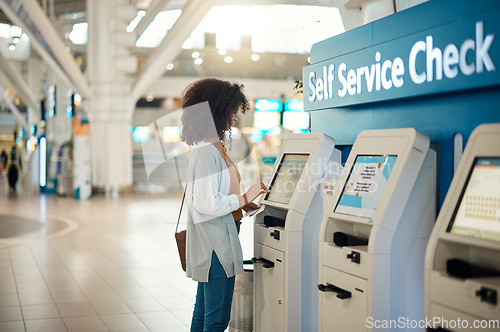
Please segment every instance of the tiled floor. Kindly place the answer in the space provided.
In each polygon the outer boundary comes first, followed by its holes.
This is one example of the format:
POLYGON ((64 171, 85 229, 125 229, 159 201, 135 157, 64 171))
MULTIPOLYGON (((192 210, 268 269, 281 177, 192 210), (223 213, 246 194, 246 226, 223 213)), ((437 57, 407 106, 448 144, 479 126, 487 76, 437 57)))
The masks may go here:
MULTIPOLYGON (((0 177, 0 215, 40 220, 40 224, 9 238, 0 238, 0 332, 115 331, 188 331, 195 295, 196 283, 186 277, 180 266, 174 236, 175 225, 182 193, 123 195, 117 198, 95 196, 85 201, 49 195, 34 195, 22 192, 15 194, 7 192, 4 178, 0 177)), ((252 220, 242 227, 241 237, 245 255, 252 249, 252 220)))

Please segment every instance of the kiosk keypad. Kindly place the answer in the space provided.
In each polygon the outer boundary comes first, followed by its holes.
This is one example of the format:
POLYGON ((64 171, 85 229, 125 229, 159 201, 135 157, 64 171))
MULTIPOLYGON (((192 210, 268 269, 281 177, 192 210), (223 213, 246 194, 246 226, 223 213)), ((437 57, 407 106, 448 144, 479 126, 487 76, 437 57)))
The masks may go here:
POLYGON ((494 220, 500 220, 500 216, 497 216, 497 213, 500 209, 500 197, 495 197, 475 195, 467 195, 465 198, 465 202, 466 206, 465 213, 467 217, 474 217, 487 219, 494 220))

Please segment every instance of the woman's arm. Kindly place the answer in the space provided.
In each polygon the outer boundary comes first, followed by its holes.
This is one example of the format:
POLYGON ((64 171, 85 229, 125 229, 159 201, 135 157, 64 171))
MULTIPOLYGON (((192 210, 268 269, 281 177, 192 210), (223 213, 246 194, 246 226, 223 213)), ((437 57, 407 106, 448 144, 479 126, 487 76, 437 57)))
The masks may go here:
POLYGON ((204 151, 198 157, 194 166, 193 202, 193 206, 196 211, 202 214, 214 217, 218 217, 226 215, 240 208, 241 204, 241 200, 245 200, 239 195, 226 195, 220 192, 219 184, 223 169, 221 165, 217 161, 217 156, 204 151))
MULTIPOLYGON (((193 208, 201 214, 213 217, 218 217, 226 215, 250 203, 260 195, 269 191, 264 184, 260 181, 252 185, 244 195, 238 194, 227 195, 221 192, 219 186, 221 176, 224 169, 219 162, 218 155, 211 154, 209 149, 199 154, 194 166, 193 203, 193 208)), ((194 221, 198 223, 208 219, 194 221)))

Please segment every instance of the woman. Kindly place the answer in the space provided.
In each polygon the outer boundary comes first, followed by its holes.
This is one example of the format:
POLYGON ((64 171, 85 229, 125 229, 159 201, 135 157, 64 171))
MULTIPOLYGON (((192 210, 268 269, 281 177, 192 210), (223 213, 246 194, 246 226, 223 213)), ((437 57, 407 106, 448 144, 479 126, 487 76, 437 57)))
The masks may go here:
POLYGON ((231 133, 230 129, 238 119, 238 109, 245 113, 249 108, 249 103, 242 91, 243 86, 212 78, 200 80, 188 86, 184 93, 182 104, 183 109, 182 122, 183 126, 181 139, 191 147, 190 158, 188 166, 188 181, 186 189, 186 201, 189 209, 186 251, 186 270, 187 276, 198 282, 196 301, 191 324, 191 332, 224 331, 229 324, 235 278, 236 274, 244 273, 241 247, 238 236, 240 219, 242 218, 242 209, 246 210, 258 208, 252 201, 268 190, 262 182, 255 183, 243 196, 240 191, 240 178, 237 169, 227 154, 223 143, 226 130, 231 133))

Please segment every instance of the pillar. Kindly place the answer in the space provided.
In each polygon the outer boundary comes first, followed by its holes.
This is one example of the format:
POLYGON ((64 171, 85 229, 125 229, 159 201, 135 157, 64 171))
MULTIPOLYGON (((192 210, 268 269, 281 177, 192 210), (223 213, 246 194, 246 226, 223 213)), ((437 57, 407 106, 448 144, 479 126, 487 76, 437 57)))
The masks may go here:
POLYGON ((126 26, 135 16, 135 9, 122 0, 87 0, 88 29, 87 68, 87 74, 91 89, 91 95, 88 103, 91 132, 92 162, 92 179, 93 187, 98 190, 103 190, 107 193, 114 192, 128 188, 132 185, 132 147, 131 134, 132 114, 135 107, 135 102, 130 95, 131 78, 127 75, 134 73, 137 69, 137 62, 127 49, 131 40, 135 41, 135 37, 129 38, 125 30, 126 26))

